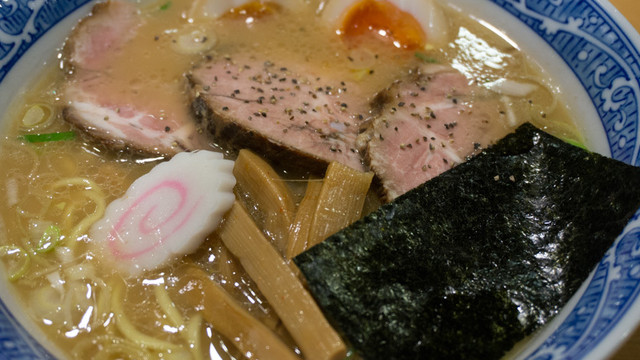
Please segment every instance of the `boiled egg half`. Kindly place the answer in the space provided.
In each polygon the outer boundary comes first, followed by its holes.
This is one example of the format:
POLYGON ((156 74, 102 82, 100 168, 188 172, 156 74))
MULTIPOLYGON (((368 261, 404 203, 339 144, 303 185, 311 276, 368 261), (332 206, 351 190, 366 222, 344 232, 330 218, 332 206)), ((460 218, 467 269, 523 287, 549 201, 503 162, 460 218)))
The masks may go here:
POLYGON ((449 38, 448 22, 440 5, 433 0, 328 0, 321 3, 319 11, 322 17, 336 29, 336 33, 347 41, 358 44, 366 37, 373 37, 390 43, 397 48, 412 49, 418 49, 427 46, 440 46, 446 43, 449 38))

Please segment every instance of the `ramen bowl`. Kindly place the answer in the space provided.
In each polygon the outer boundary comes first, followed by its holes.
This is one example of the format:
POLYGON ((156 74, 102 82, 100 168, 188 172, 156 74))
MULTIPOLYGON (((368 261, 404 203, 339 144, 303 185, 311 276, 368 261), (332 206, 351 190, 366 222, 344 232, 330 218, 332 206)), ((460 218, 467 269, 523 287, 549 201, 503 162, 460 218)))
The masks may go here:
MULTIPOLYGON (((640 96, 640 52, 640 36, 615 8, 605 0, 449 0, 450 4, 465 11, 512 42, 543 68, 558 84, 590 149, 632 165, 640 166, 639 110, 640 96)), ((638 212, 560 314, 521 348, 513 352, 513 357, 520 359, 547 359, 604 358, 613 354, 630 337, 640 320, 640 212, 638 212)), ((15 94, 20 93, 60 45, 73 25, 90 10, 93 2, 86 0, 47 0, 32 2, 17 0, 5 0, 0 3, 0 111, 4 112, 15 94)), ((11 285, 4 274, 0 278, 0 357, 11 359, 48 359, 61 357, 59 350, 47 340, 42 331, 24 314, 21 304, 12 296, 11 285)))

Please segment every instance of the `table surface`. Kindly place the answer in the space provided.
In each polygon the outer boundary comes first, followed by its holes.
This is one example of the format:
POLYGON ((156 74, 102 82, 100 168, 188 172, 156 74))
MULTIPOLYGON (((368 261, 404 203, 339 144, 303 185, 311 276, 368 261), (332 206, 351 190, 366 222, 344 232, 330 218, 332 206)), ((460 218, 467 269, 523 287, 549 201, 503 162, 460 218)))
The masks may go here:
MULTIPOLYGON (((612 360, 632 360, 640 359, 640 328, 635 331, 635 333, 629 334, 628 340, 625 343, 611 359, 612 360)), ((640 33, 640 0, 609 0, 629 21, 640 33)))

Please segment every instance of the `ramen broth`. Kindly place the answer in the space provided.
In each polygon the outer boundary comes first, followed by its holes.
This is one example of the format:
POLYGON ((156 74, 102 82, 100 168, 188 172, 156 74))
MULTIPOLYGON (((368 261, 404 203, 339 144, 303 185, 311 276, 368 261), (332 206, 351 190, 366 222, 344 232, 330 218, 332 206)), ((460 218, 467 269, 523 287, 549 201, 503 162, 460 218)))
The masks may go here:
MULTIPOLYGON (((208 305, 203 299, 195 308, 183 299, 188 293, 181 282, 184 263, 194 263, 203 269, 251 313, 281 337, 285 343, 301 354, 271 307, 239 263, 222 244, 215 234, 211 235, 195 253, 159 270, 147 272, 136 278, 127 278, 99 262, 93 251, 87 227, 101 216, 102 207, 123 194, 131 183, 165 158, 111 150, 78 132, 74 140, 28 143, 20 137, 27 134, 74 131, 62 118, 61 90, 69 68, 62 53, 13 104, 3 118, 0 165, 0 196, 4 205, 0 209, 0 243, 3 247, 1 259, 13 281, 15 292, 33 320, 71 358, 218 358, 243 358, 233 343, 216 332, 216 324, 209 324, 198 314, 208 305), (25 126, 22 120, 29 109, 38 104, 53 110, 52 120, 34 126, 25 126), (128 319, 136 331, 123 328, 121 319, 128 319), (150 337, 158 342, 155 346, 142 345, 150 337)), ((146 1, 139 9, 146 22, 122 52, 112 54, 110 72, 114 74, 112 88, 125 101, 159 104, 157 116, 189 111, 184 74, 192 66, 211 56, 249 53, 260 59, 285 59, 305 64, 363 84, 371 96, 425 61, 450 65, 480 85, 504 79, 535 85, 535 90, 524 97, 503 94, 504 116, 494 121, 529 121, 562 138, 581 143, 565 104, 559 102, 559 90, 530 59, 502 37, 466 15, 445 8, 452 35, 450 43, 442 47, 428 46, 420 51, 397 49, 387 42, 367 38, 359 47, 350 48, 316 15, 317 1, 295 10, 275 6, 267 13, 253 17, 240 14, 229 15, 214 21, 195 17, 190 21, 190 5, 185 1, 146 1), (186 54, 178 48, 176 38, 197 28, 216 43, 201 53, 186 54)), ((298 201, 302 198, 308 176, 304 168, 292 173, 277 168, 298 201)))

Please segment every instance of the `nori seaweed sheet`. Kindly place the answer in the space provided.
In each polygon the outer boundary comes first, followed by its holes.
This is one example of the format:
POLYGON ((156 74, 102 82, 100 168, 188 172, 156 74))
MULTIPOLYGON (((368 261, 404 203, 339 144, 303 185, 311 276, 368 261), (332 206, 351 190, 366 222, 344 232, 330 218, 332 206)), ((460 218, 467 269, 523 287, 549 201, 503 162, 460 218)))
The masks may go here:
POLYGON ((498 359, 515 344, 551 319, 579 287, 610 246, 640 205, 640 169, 572 146, 541 131, 528 123, 487 150, 402 196, 295 258, 295 262, 307 279, 310 290, 327 316, 364 359, 498 359))

